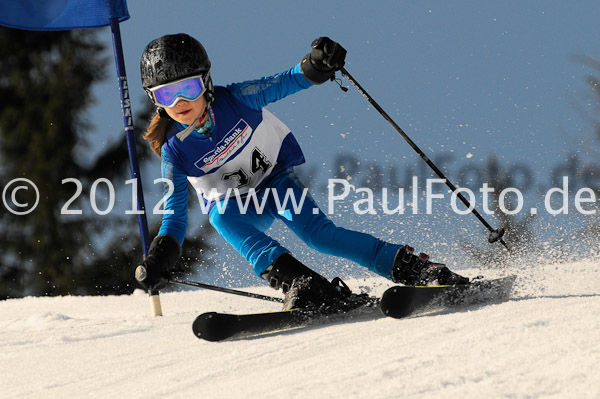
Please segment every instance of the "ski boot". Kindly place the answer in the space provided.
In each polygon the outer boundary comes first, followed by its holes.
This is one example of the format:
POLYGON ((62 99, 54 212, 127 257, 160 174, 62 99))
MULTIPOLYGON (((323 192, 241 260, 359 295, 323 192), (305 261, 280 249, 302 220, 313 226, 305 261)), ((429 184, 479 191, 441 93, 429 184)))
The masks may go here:
POLYGON ((261 276, 268 281, 272 288, 281 289, 285 295, 283 310, 296 309, 302 309, 321 312, 335 312, 351 310, 365 304, 368 299, 366 295, 354 294, 342 280, 336 277, 330 282, 325 278, 307 267, 287 252, 278 257, 275 261, 261 276))
POLYGON ((454 285, 461 284, 469 284, 469 279, 459 275, 449 270, 444 264, 431 262, 428 255, 421 253, 418 256, 413 254, 414 250, 411 246, 406 245, 401 247, 395 257, 392 272, 392 280, 397 283, 412 286, 454 285))

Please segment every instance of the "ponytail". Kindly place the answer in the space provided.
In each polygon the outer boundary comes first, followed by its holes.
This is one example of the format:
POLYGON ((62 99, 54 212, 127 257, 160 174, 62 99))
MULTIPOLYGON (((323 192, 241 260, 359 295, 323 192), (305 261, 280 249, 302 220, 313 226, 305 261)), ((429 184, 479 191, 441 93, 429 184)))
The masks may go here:
POLYGON ((144 134, 143 138, 149 141, 149 144, 154 153, 161 157, 161 146, 165 143, 166 139, 166 131, 170 120, 171 120, 163 108, 159 108, 156 114, 150 122, 145 134, 144 134))

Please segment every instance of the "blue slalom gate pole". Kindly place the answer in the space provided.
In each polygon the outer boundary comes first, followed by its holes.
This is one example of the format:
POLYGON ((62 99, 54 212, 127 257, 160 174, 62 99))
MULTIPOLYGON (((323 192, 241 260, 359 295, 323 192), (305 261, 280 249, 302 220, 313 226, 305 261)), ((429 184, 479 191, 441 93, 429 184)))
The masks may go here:
MULTIPOLYGON (((110 21, 118 80, 125 133, 131 173, 131 178, 135 180, 136 188, 137 210, 138 222, 142 244, 142 248, 144 257, 147 253, 150 245, 148 224, 145 209, 141 176, 137 154, 134 132, 132 111, 124 60, 120 30, 119 22, 118 18, 111 18, 110 21)), ((149 291, 151 302, 153 315, 159 317, 162 313, 158 291, 149 291)))

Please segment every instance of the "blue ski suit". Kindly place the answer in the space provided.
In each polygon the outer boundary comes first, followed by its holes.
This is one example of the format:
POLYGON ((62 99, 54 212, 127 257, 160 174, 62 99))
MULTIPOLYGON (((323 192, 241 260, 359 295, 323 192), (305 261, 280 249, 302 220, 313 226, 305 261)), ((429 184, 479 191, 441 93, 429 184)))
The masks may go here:
POLYGON ((209 133, 194 131, 183 139, 176 135, 188 126, 172 121, 167 129, 166 141, 162 148, 162 176, 173 183, 171 191, 165 184, 165 209, 159 234, 170 234, 183 244, 187 228, 188 184, 194 188, 208 213, 211 224, 231 245, 251 263, 256 274, 260 276, 281 254, 289 251, 273 238, 264 233, 278 218, 309 246, 321 252, 349 259, 384 277, 390 278, 394 258, 400 246, 384 242, 370 235, 338 227, 322 212, 294 173, 293 167, 305 163, 301 148, 287 126, 263 107, 269 104, 313 85, 303 77, 299 64, 285 72, 255 80, 214 87, 214 100, 209 109, 214 125, 209 133))

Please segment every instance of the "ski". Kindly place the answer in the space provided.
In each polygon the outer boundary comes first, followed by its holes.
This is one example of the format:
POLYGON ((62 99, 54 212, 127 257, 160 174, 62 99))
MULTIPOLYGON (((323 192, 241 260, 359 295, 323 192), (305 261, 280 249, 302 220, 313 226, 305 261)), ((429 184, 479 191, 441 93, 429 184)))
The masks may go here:
POLYGON ((394 318, 400 318, 455 307, 507 299, 512 289, 516 275, 496 279, 484 280, 476 280, 468 284, 456 285, 418 287, 408 286, 395 286, 386 290, 381 298, 365 296, 363 300, 352 305, 351 309, 335 307, 317 310, 295 309, 263 313, 235 314, 212 312, 203 313, 196 318, 192 326, 194 335, 200 339, 216 342, 234 338, 245 338, 322 323, 327 323, 356 318, 377 313, 394 318))
POLYGON ((195 336, 201 339, 214 342, 234 338, 245 338, 277 331, 303 327, 314 324, 344 320, 374 313, 378 308, 379 298, 367 297, 364 302, 350 310, 335 308, 320 310, 314 310, 294 309, 263 313, 243 314, 233 314, 214 312, 209 312, 199 315, 193 323, 192 328, 195 336))
POLYGON ((507 299, 512 289, 516 276, 512 275, 505 277, 487 280, 476 280, 468 284, 460 285, 430 286, 395 286, 386 290, 381 298, 380 307, 384 315, 394 318, 401 318, 417 314, 421 314, 453 307, 469 305, 493 301, 499 301, 507 299))

